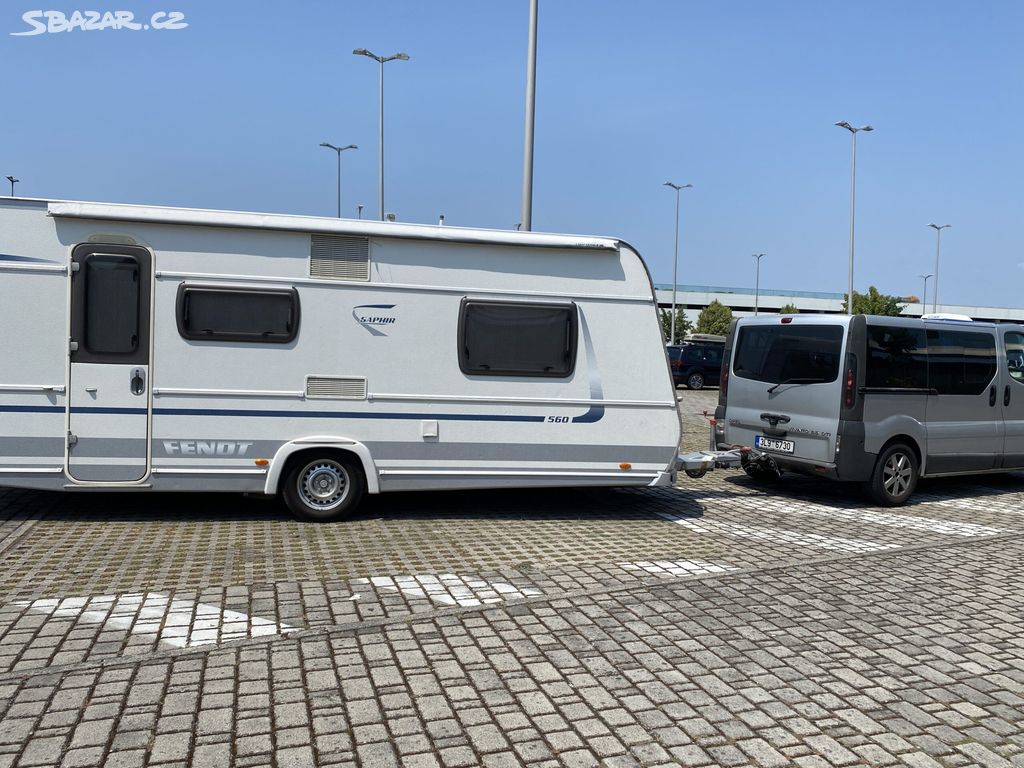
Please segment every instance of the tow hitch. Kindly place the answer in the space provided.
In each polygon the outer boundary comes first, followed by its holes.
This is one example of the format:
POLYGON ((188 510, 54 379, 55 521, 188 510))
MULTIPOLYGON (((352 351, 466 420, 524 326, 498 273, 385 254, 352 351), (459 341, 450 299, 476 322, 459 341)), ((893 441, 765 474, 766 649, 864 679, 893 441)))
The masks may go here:
POLYGON ((759 463, 764 460, 774 463, 771 459, 759 451, 747 446, 735 445, 726 450, 718 450, 715 434, 716 419, 708 416, 708 412, 704 411, 703 416, 708 419, 710 433, 708 450, 677 455, 676 464, 677 469, 683 470, 687 476, 696 479, 704 476, 709 470, 741 467, 745 467, 754 462, 759 463))

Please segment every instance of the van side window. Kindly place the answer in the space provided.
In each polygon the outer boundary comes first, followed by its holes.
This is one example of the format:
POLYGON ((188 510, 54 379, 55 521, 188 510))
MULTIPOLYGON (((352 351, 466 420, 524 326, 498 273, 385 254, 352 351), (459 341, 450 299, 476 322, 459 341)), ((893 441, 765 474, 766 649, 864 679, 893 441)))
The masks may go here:
POLYGON ((992 334, 929 328, 927 332, 928 348, 928 384, 940 394, 965 395, 978 395, 984 392, 997 371, 995 339, 992 334))
POLYGON ((1007 332, 1004 337, 1006 349, 1006 363, 1009 374, 1014 380, 1024 383, 1024 334, 1017 332, 1007 332))
POLYGON ((865 383, 867 387, 891 389, 923 389, 928 387, 928 377, 925 332, 923 328, 916 328, 896 326, 870 325, 867 329, 867 359, 865 383))
POLYGON ((462 303, 459 331, 459 359, 461 371, 469 375, 569 377, 574 370, 577 338, 577 313, 575 303, 559 304, 485 301, 464 299, 462 303))
POLYGON ((177 297, 177 324, 180 335, 185 339, 204 341, 229 341, 255 343, 288 343, 296 337, 299 323, 299 299, 296 289, 264 289, 218 288, 203 286, 191 286, 183 283, 179 287, 177 297))

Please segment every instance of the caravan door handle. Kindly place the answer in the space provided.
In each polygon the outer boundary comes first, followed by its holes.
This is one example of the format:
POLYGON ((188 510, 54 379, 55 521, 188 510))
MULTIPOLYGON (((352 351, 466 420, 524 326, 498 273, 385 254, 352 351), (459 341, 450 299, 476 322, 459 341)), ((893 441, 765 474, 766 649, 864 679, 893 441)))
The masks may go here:
POLYGON ((145 390, 145 374, 144 370, 140 368, 137 368, 132 371, 130 382, 130 389, 133 395, 142 395, 145 390))
POLYGON ((996 389, 995 385, 991 385, 989 393, 989 403, 990 407, 994 407, 996 400, 996 389))
POLYGON ((1004 391, 1004 396, 1003 400, 1004 406, 1009 406, 1011 398, 1011 393, 1010 386, 1006 384, 1004 391))

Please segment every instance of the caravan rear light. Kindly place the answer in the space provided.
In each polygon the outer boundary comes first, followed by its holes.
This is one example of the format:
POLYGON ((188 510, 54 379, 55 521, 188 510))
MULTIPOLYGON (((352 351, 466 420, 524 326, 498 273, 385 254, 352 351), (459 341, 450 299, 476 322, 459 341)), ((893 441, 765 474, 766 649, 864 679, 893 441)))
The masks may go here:
POLYGON ((788 316, 782 318, 781 321, 782 324, 788 324, 792 322, 793 318, 788 316))

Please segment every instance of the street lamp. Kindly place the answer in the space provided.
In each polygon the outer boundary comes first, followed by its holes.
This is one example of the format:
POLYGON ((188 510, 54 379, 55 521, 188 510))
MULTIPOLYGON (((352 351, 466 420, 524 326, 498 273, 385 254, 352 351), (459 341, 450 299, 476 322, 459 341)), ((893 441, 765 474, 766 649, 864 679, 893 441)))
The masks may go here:
POLYGON ((853 315, 853 303, 854 289, 853 285, 854 265, 854 231, 855 209, 856 169, 856 134, 861 131, 874 131, 873 127, 869 125, 855 127, 846 121, 835 122, 836 126, 847 129, 852 136, 851 185, 850 230, 849 247, 848 280, 848 314, 853 315))
POLYGON ((758 254, 753 254, 752 257, 756 259, 756 270, 755 293, 754 313, 757 317, 759 308, 759 275, 760 261, 765 255, 763 252, 758 254))
POLYGON ((14 185, 20 181, 20 180, 10 175, 5 178, 11 183, 11 197, 15 196, 14 195, 14 185))
POLYGON ((680 205, 680 193, 682 189, 693 188, 692 184, 677 185, 669 180, 663 184, 673 189, 676 193, 675 220, 675 241, 673 275, 672 302, 671 324, 669 335, 671 343, 675 343, 677 303, 677 276, 678 268, 680 205))
POLYGON ((387 57, 378 56, 363 48, 354 49, 352 54, 364 56, 376 60, 380 65, 379 110, 379 202, 380 220, 385 221, 384 194, 384 63, 395 60, 408 61, 410 57, 405 53, 401 52, 387 57))
POLYGON ((327 142, 321 142, 319 146, 331 149, 337 152, 337 217, 341 219, 341 153, 346 150, 351 149, 358 149, 357 145, 351 144, 344 147, 339 147, 327 142))
POLYGON ((938 225, 931 222, 928 226, 935 229, 937 233, 936 254, 933 289, 933 313, 937 312, 937 304, 938 282, 939 266, 941 239, 941 233, 942 229, 952 226, 948 224, 938 225))
POLYGON ((921 301, 922 305, 922 317, 926 311, 927 286, 927 282, 929 278, 934 276, 931 274, 924 275, 922 274, 917 276, 923 279, 923 292, 921 301))
POLYGON ((528 231, 532 230, 532 206, 534 143, 535 108, 536 65, 538 0, 530 0, 525 113, 524 143, 523 180, 521 215, 521 230, 528 231))

